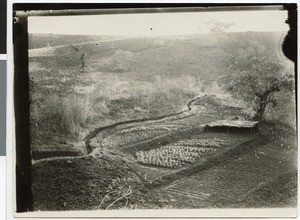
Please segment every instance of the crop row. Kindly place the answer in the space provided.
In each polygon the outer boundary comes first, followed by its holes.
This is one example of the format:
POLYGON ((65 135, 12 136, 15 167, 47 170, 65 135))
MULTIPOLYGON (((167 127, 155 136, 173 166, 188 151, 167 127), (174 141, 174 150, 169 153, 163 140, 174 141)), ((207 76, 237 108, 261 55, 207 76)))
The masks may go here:
POLYGON ((230 143, 230 142, 226 140, 214 139, 190 139, 186 140, 181 140, 173 144, 176 145, 183 146, 181 145, 194 146, 210 147, 214 147, 221 148, 223 146, 229 145, 230 143))
POLYGON ((105 146, 119 145, 122 144, 122 145, 126 144, 140 140, 147 139, 159 134, 163 133, 162 132, 161 130, 155 131, 157 130, 150 130, 148 131, 144 131, 128 133, 124 133, 110 136, 104 139, 102 143, 104 147, 105 146))
POLYGON ((136 155, 137 161, 143 164, 153 165, 157 166, 173 168, 177 168, 182 166, 186 164, 187 163, 193 163, 203 155, 216 150, 217 149, 200 147, 183 146, 173 145, 174 146, 168 145, 162 147, 154 149, 147 151, 142 151, 136 152, 136 155))

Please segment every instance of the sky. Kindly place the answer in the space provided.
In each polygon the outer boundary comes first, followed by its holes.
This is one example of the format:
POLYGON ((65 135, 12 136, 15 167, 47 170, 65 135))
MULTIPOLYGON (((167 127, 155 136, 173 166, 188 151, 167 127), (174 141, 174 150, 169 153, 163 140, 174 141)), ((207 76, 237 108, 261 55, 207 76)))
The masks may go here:
POLYGON ((89 35, 114 35, 137 36, 153 36, 176 35, 209 33, 213 22, 220 22, 231 23, 233 24, 226 32, 267 31, 287 32, 289 26, 284 22, 287 18, 287 11, 258 11, 204 12, 188 12, 166 13, 132 14, 91 15, 69 16, 35 16, 29 17, 28 24, 28 29, 29 33, 60 34, 89 35))

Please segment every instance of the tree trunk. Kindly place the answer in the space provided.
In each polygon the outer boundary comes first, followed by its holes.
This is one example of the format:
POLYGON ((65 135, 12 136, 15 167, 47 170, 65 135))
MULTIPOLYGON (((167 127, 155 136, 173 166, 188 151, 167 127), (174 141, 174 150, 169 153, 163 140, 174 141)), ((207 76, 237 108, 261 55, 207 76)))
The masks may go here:
POLYGON ((254 120, 259 121, 261 121, 263 118, 265 111, 267 103, 267 96, 260 98, 259 105, 259 109, 257 111, 255 117, 254 115, 254 120))
POLYGON ((275 92, 281 91, 280 90, 279 86, 275 84, 271 88, 267 90, 262 94, 261 95, 257 94, 256 94, 259 99, 259 107, 257 111, 255 117, 254 115, 254 120, 259 121, 261 121, 262 120, 265 113, 265 110, 267 105, 269 101, 269 96, 275 92))

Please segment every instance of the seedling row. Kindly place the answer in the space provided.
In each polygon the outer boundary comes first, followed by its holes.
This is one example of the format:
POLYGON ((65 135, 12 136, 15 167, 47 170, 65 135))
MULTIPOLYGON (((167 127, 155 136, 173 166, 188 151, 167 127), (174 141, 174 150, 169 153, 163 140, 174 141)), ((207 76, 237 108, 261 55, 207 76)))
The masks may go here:
POLYGON ((220 148, 224 146, 226 146, 230 144, 230 141, 217 139, 190 139, 186 140, 181 140, 175 143, 174 144, 174 145, 183 146, 194 146, 211 147, 220 148))
POLYGON ((214 148, 199 147, 189 146, 171 145, 167 145, 147 151, 140 151, 136 152, 137 161, 143 164, 150 165, 172 168, 178 168, 183 166, 188 163, 193 163, 202 156, 210 152, 216 151, 216 149, 214 148))

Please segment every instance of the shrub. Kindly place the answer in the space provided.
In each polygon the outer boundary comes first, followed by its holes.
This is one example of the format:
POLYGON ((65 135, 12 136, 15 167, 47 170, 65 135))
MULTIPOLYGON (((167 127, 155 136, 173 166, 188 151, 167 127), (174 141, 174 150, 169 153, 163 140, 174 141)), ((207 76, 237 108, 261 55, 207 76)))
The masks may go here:
POLYGON ((89 105, 85 99, 75 95, 70 95, 66 97, 61 97, 50 95, 43 102, 42 107, 32 106, 32 109, 35 109, 34 114, 30 123, 37 128, 41 128, 45 131, 74 135, 78 135, 81 130, 85 127, 86 123, 93 119, 94 114, 92 110, 89 105))

